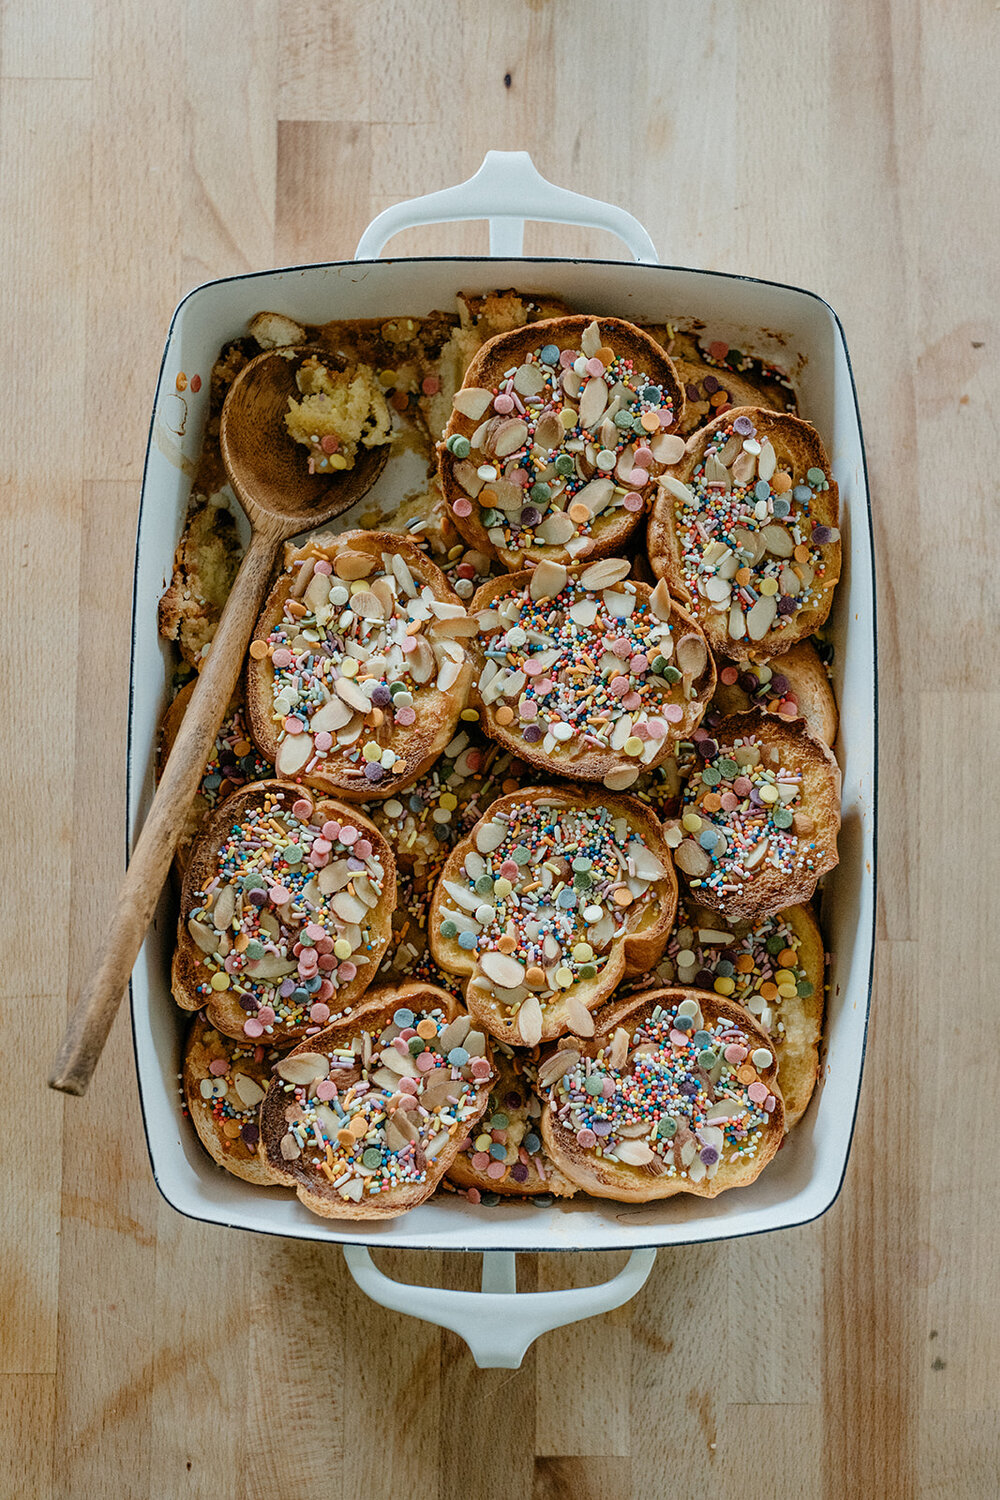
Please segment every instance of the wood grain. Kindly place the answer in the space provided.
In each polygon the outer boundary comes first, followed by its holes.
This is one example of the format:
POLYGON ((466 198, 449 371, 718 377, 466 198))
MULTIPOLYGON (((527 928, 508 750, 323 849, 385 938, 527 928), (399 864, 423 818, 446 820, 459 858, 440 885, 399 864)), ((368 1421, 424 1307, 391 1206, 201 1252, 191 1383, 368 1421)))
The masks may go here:
MULTIPOLYGON (((10 1141, 0 1219, 1 1494, 22 1497, 327 1497, 412 1493, 521 1500, 743 1497, 751 1474, 782 1495, 987 1500, 1000 1469, 995 1108, 989 1067, 956 1091, 957 1063, 990 1042, 999 820, 987 775, 1000 718, 995 630, 999 594, 989 416, 998 379, 998 208, 993 167, 1000 40, 995 6, 769 0, 741 7, 646 0, 616 10, 594 0, 364 0, 7 0, 0 14, 0 199, 4 222, 0 331, 18 369, 0 388, 2 468, 4 827, 18 877, 0 887, 7 951, 0 991, 10 1141), (489 147, 530 150, 540 171, 566 186, 618 201, 646 223, 664 259, 792 281, 828 297, 845 322, 865 425, 879 555, 883 778, 878 974, 861 1113, 843 1193, 824 1221, 773 1237, 664 1253, 640 1297, 614 1314, 543 1338, 517 1372, 477 1372, 461 1341, 360 1299, 335 1252, 188 1224, 158 1199, 145 1156, 127 1028, 119 1022, 89 1098, 63 1103, 43 1087, 47 1057, 121 873, 130 562, 151 395, 170 310, 195 281, 273 263, 349 256, 365 223, 388 204, 469 176, 489 147)), ((458 1256, 384 1254, 378 1263, 396 1275, 473 1286, 479 1267, 458 1256)), ((521 1286, 557 1286, 617 1268, 620 1257, 551 1257, 518 1265, 521 1286)), ((476 253, 487 244, 482 224, 401 235, 393 253, 476 253)), ((529 253, 622 254, 605 235, 531 226, 529 253)))

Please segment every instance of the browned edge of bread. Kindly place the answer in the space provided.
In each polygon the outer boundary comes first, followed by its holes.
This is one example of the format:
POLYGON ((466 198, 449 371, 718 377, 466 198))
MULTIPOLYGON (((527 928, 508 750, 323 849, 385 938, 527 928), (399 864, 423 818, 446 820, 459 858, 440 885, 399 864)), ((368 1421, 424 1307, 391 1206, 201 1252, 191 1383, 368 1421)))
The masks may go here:
MULTIPOLYGON (((773 673, 783 675, 789 683, 789 696, 795 701, 798 711, 791 718, 802 718, 808 732, 832 748, 837 736, 839 715, 829 676, 812 640, 803 639, 773 661, 773 673)), ((712 707, 727 715, 749 711, 756 704, 740 684, 727 685, 721 681, 721 671, 730 666, 753 672, 758 663, 736 663, 720 655, 716 662, 720 677, 716 688, 712 707)))
MULTIPOLYGON (((234 1076, 232 1058, 236 1042, 216 1029, 199 1013, 193 1017, 185 1046, 182 1070, 182 1081, 188 1112, 197 1135, 208 1154, 218 1165, 233 1175, 256 1186, 269 1187, 274 1185, 273 1179, 259 1158, 256 1147, 248 1144, 239 1136, 228 1139, 199 1091, 202 1080, 214 1079, 208 1063, 222 1051, 231 1063, 224 1079, 234 1076)), ((262 1098, 268 1086, 271 1064, 265 1059, 258 1063, 252 1058, 239 1059, 235 1072, 246 1077, 260 1089, 262 1098)), ((248 1112, 248 1123, 258 1124, 259 1101, 248 1112)), ((250 1051, 255 1051, 255 1044, 246 1038, 243 1045, 250 1051)), ((278 1050, 270 1043, 262 1049, 265 1053, 278 1050)))

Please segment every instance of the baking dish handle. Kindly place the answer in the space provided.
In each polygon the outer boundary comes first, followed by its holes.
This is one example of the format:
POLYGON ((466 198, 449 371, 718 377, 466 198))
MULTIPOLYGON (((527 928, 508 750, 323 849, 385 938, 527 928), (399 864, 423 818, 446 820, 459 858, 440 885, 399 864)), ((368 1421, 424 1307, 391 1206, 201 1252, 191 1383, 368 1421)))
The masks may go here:
POLYGON ((518 1368, 529 1346, 545 1332, 609 1311, 625 1303, 642 1290, 656 1258, 656 1249, 636 1249, 618 1276, 594 1286, 536 1293, 516 1293, 515 1252, 499 1251, 483 1253, 481 1292, 471 1292, 401 1283, 386 1276, 376 1267, 366 1246, 343 1245, 344 1255, 353 1280, 366 1295, 382 1306, 454 1331, 466 1342, 479 1368, 518 1368))
POLYGON ((489 151, 477 173, 465 182, 431 194, 392 205, 374 219, 360 238, 355 258, 361 260, 378 259, 387 241, 402 230, 419 225, 485 219, 489 220, 491 257, 521 258, 525 220, 562 223, 608 230, 622 240, 638 262, 657 263, 657 254, 651 238, 639 221, 622 208, 558 187, 541 176, 527 152, 489 151))

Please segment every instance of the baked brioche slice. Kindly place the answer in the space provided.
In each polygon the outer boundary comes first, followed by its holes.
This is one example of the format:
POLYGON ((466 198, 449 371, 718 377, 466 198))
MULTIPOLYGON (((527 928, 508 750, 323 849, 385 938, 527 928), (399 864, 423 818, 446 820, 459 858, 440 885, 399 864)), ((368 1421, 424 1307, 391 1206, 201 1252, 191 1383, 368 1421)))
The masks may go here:
POLYGON ((451 853, 435 889, 429 921, 431 951, 439 967, 466 978, 466 1004, 476 1023, 509 1043, 531 1047, 571 1030, 589 1035, 590 1013, 609 997, 627 970, 641 972, 657 962, 668 938, 676 908, 677 882, 658 820, 632 797, 568 787, 529 789, 497 800, 468 836, 451 853))
POLYGON ((394 858, 383 836, 359 810, 279 781, 262 781, 239 791, 217 808, 192 849, 183 884, 172 975, 173 998, 186 1010, 205 1008, 210 1023, 229 1036, 288 1045, 355 1002, 370 985, 389 942, 396 893, 394 858))
MULTIPOLYGON (((561 1051, 566 1070, 552 1083, 542 1118, 542 1137, 548 1153, 561 1172, 588 1194, 626 1202, 650 1202, 684 1192, 707 1198, 753 1182, 777 1151, 784 1131, 784 1113, 774 1054, 766 1035, 744 1010, 723 997, 685 988, 662 988, 614 1002, 602 1011, 592 1040, 561 1051)), ((550 1072, 560 1066, 553 1057, 550 1072)))
POLYGON ((471 362, 438 451, 443 499, 458 529, 472 546, 496 556, 512 572, 524 567, 526 560, 567 562, 618 553, 643 519, 648 480, 684 454, 682 440, 674 434, 685 402, 674 368, 662 348, 634 326, 619 319, 572 316, 538 322, 492 339, 471 362))
MULTIPOLYGON (((242 686, 238 686, 216 739, 198 790, 189 808, 184 828, 175 853, 175 868, 179 877, 183 876, 193 841, 201 831, 213 808, 236 790, 250 782, 274 777, 274 767, 261 757, 250 737, 245 718, 242 686)), ((156 777, 160 779, 197 680, 192 678, 175 696, 164 715, 157 752, 156 777)))
POLYGON ((838 491, 823 444, 813 426, 790 415, 746 407, 731 409, 689 439, 684 457, 666 470, 658 483, 647 534, 652 567, 702 624, 713 650, 736 661, 769 660, 816 631, 827 617, 841 566, 838 491))
POLYGON ((695 731, 695 757, 687 772, 679 817, 664 824, 666 838, 696 900, 733 921, 754 921, 811 898, 819 878, 838 863, 837 840, 840 824, 841 773, 830 748, 808 734, 799 720, 789 724, 757 709, 721 720, 712 733, 695 731))
POLYGON ((522 1197, 549 1194, 560 1197, 572 1197, 577 1189, 548 1160, 539 1135, 542 1102, 539 1096, 537 1057, 495 1041, 492 1050, 495 1073, 486 1114, 463 1143, 447 1174, 448 1182, 465 1191, 471 1202, 480 1202, 482 1192, 508 1197, 522 1197))
POLYGON ((473 675, 466 643, 477 627, 441 572, 412 541, 389 532, 348 531, 338 536, 319 536, 286 553, 286 567, 273 588, 255 628, 246 671, 246 697, 251 731, 262 754, 273 761, 278 775, 356 801, 386 797, 414 782, 436 759, 453 736, 473 675))
POLYGON ((742 712, 758 706, 787 720, 802 718, 809 733, 832 748, 838 728, 838 711, 828 674, 816 648, 810 640, 802 640, 772 663, 758 662, 733 663, 724 658, 717 659, 718 683, 705 727, 711 727, 711 715, 716 710, 723 715, 742 712))
POLYGON ((544 561, 531 570, 488 581, 475 595, 471 608, 479 623, 479 635, 473 643, 478 675, 473 694, 487 732, 547 776, 600 782, 611 791, 630 788, 642 771, 663 763, 679 739, 689 737, 702 718, 715 686, 715 667, 701 628, 672 600, 663 582, 653 587, 630 579, 628 559, 607 558, 570 567, 544 561))
POLYGON ((748 1010, 767 1034, 778 1061, 778 1076, 785 1107, 785 1129, 790 1130, 804 1113, 817 1082, 824 1003, 825 959, 823 938, 810 904, 789 907, 756 923, 726 921, 722 916, 682 896, 678 906, 677 923, 664 955, 653 972, 621 986, 618 995, 675 984, 717 993, 748 1010))
POLYGON ((431 1195, 487 1106, 493 1071, 488 1042, 451 995, 431 985, 416 983, 373 990, 349 1018, 323 1029, 280 1061, 261 1107, 260 1157, 273 1181, 294 1187, 302 1203, 318 1216, 340 1219, 388 1219, 413 1208, 431 1195))
POLYGON ((199 1139, 212 1159, 232 1175, 259 1186, 273 1186, 273 1178, 259 1158, 259 1109, 270 1080, 272 1066, 282 1054, 272 1046, 237 1041, 220 1033, 199 1013, 192 1022, 185 1049, 182 1073, 183 1090, 187 1108, 199 1139))

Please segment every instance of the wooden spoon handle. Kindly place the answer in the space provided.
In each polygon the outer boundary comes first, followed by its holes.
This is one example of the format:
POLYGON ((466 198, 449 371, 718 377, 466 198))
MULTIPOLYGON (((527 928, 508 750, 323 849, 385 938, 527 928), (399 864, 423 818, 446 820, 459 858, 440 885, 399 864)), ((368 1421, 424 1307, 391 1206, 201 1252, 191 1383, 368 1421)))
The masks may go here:
POLYGON ((67 1026, 48 1079, 51 1088, 75 1095, 84 1095, 102 1051, 164 883, 192 801, 237 681, 249 638, 260 609, 282 535, 265 524, 253 536, 224 609, 209 654, 204 663, 131 858, 99 954, 67 1026))

